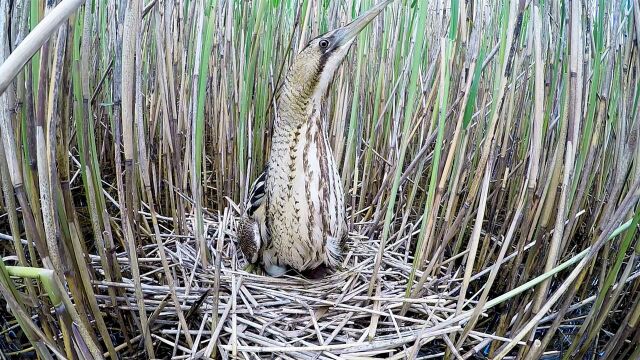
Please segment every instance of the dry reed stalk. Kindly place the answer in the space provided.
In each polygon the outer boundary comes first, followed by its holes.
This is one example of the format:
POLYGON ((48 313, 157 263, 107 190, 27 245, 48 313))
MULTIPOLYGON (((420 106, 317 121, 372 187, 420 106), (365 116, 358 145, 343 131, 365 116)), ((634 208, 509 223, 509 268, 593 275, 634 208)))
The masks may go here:
POLYGON ((133 279, 136 286, 136 299, 138 307, 140 322, 140 330, 143 335, 145 346, 148 356, 155 357, 150 331, 142 294, 137 251, 138 251, 133 230, 133 192, 136 191, 134 187, 134 151, 133 138, 134 110, 135 60, 136 34, 140 26, 140 2, 135 0, 126 5, 126 12, 123 25, 122 48, 122 134, 125 164, 125 187, 127 191, 120 200, 123 219, 123 232, 128 245, 128 255, 132 262, 132 269, 133 279))

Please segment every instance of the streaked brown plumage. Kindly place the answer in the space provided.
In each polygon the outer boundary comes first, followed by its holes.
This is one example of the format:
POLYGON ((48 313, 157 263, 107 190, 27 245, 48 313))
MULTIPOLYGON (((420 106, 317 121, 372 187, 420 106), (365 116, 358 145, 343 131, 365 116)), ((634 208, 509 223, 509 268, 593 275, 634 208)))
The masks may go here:
POLYGON ((239 244, 248 260, 254 263, 260 259, 265 270, 272 276, 281 276, 289 267, 302 272, 318 268, 333 269, 338 265, 342 255, 341 245, 347 233, 343 186, 329 143, 326 127, 320 116, 325 95, 335 72, 347 54, 357 34, 380 13, 391 0, 387 0, 370 10, 348 25, 315 38, 296 56, 288 72, 279 97, 270 154, 266 170, 254 184, 245 213, 239 224, 238 233, 239 244))
POLYGON ((261 243, 258 222, 252 217, 244 216, 239 219, 237 227, 237 236, 240 247, 250 263, 256 263, 258 259, 261 243))

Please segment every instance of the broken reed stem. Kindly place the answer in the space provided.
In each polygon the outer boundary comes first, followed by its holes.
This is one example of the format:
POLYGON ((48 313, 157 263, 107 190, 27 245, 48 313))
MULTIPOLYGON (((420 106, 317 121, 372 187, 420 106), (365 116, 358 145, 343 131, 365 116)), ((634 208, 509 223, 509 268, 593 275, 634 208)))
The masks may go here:
POLYGON ((40 48, 47 40, 51 36, 56 32, 57 28, 83 4, 84 0, 63 0, 54 8, 50 11, 47 15, 25 38, 19 45, 0 66, 0 94, 4 93, 11 82, 27 62, 40 48))

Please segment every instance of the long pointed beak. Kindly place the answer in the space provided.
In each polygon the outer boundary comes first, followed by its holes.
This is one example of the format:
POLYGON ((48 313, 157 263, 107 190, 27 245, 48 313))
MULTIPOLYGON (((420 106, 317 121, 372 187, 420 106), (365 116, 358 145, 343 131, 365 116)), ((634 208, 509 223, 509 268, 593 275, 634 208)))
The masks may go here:
POLYGON ((375 18, 380 14, 389 3, 393 2, 393 0, 385 0, 372 8, 354 20, 349 24, 334 31, 334 36, 336 40, 335 45, 336 47, 340 47, 348 43, 352 40, 375 18))

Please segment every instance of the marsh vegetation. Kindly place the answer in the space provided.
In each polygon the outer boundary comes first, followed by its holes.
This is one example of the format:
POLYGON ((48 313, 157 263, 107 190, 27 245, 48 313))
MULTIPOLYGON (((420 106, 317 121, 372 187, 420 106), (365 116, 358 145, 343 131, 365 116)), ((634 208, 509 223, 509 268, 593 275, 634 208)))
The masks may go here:
MULTIPOLYGON (((327 98, 326 124, 345 188, 351 248, 339 273, 316 283, 296 276, 277 279, 245 273, 235 241, 235 222, 252 180, 262 171, 268 151, 278 91, 293 55, 319 34, 342 25, 375 4, 374 0, 342 1, 298 0, 242 1, 220 0, 63 0, 58 4, 83 3, 22 66, 14 79, 0 73, 8 88, 0 97, 0 175, 0 281, 1 303, 0 355, 8 357, 126 358, 269 357, 304 359, 348 357, 411 358, 640 358, 640 243, 638 235, 640 184, 640 55, 640 7, 634 0, 490 1, 396 0, 362 33, 335 78, 327 98)), ((0 5, 0 64, 21 44, 29 32, 54 11, 56 0, 1 0, 0 5)))

